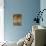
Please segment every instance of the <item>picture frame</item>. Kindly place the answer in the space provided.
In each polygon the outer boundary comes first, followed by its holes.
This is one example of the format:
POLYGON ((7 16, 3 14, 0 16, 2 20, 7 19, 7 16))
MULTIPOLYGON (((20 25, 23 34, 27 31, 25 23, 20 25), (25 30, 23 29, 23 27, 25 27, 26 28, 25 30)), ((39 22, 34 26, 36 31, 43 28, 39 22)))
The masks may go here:
POLYGON ((13 17, 13 25, 15 25, 20 26, 22 23, 22 15, 20 14, 14 14, 13 17))

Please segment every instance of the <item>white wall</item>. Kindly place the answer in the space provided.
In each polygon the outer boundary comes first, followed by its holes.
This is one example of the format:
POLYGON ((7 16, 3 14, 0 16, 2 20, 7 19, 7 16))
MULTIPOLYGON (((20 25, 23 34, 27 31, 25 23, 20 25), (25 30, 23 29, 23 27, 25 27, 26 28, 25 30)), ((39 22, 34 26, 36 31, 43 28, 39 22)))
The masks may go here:
POLYGON ((0 0, 0 42, 3 42, 4 40, 4 7, 3 9, 4 5, 4 0, 0 0))

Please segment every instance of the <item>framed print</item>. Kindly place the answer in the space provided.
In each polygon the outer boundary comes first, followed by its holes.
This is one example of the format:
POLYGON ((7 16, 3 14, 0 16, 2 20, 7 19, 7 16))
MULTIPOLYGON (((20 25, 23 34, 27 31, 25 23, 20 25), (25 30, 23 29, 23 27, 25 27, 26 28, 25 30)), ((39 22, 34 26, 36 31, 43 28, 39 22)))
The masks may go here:
POLYGON ((21 25, 22 21, 22 15, 20 14, 14 14, 13 17, 13 25, 21 25))

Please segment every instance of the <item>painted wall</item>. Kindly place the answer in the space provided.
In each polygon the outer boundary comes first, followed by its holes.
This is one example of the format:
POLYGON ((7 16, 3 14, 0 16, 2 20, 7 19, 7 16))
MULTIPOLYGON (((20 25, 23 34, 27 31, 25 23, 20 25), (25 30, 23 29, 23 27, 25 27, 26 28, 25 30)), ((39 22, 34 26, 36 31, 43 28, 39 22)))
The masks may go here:
POLYGON ((5 34, 4 32, 5 36, 5 40, 10 41, 17 41, 21 38, 25 36, 30 30, 31 32, 32 24, 32 20, 35 16, 36 17, 35 11, 36 13, 38 9, 39 12, 40 6, 40 0, 7 0, 3 1, 5 2, 4 6, 5 4, 4 15, 5 15, 4 18, 4 24, 5 30, 4 28, 5 34), (14 13, 16 14, 17 13, 21 13, 22 15, 22 26, 13 26, 12 21, 12 17, 14 13))
MULTIPOLYGON (((44 9, 46 9, 46 0, 41 0, 40 3, 40 7, 41 11, 44 9)), ((45 26, 46 26, 46 19, 45 21, 46 17, 46 11, 44 11, 43 16, 44 21, 42 22, 41 20, 40 25, 45 26)))
MULTIPOLYGON (((40 10, 46 9, 46 0, 40 0, 40 10)), ((44 11, 43 16, 42 16, 44 20, 42 21, 44 22, 40 21, 40 25, 45 26, 46 28, 46 11, 44 11)), ((45 43, 46 45, 46 41, 45 39, 45 43)))

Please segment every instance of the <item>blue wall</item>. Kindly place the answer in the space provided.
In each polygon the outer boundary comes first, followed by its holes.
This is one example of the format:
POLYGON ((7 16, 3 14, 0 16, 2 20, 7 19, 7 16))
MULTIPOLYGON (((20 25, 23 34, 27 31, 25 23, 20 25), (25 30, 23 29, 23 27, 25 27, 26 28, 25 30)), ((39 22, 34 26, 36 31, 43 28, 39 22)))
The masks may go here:
POLYGON ((39 9, 40 9, 40 0, 19 0, 21 1, 17 0, 5 0, 5 4, 4 15, 5 15, 4 18, 4 22, 5 30, 4 28, 5 31, 5 35, 4 33, 5 37, 5 40, 10 41, 17 41, 21 38, 23 37, 31 30, 32 26, 32 19, 36 16, 35 12, 39 9), (21 13, 22 15, 22 26, 13 26, 12 21, 12 17, 14 13, 16 14, 17 13, 21 13))

